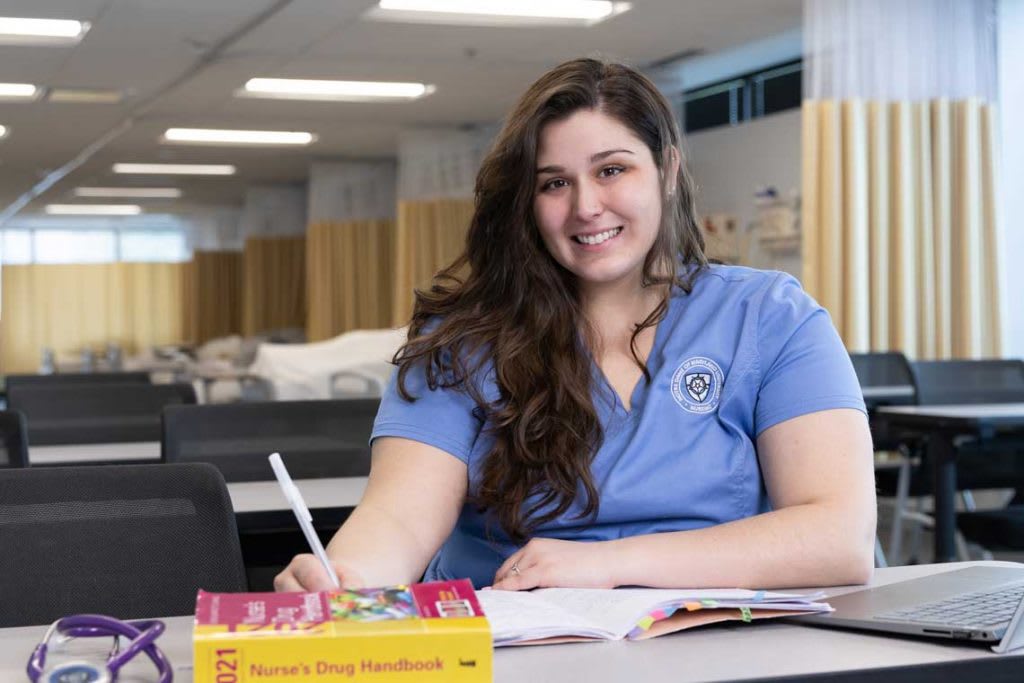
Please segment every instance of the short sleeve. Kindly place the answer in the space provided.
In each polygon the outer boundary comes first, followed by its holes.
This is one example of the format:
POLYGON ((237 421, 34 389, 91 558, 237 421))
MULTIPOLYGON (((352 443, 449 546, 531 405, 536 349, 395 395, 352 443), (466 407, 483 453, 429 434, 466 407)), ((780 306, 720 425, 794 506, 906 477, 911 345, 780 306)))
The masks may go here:
POLYGON ((771 426, 798 416, 827 409, 846 408, 865 410, 862 394, 848 354, 826 310, 804 292, 796 278, 780 273, 768 288, 762 300, 758 322, 758 343, 761 377, 755 414, 755 433, 759 434, 771 426))
POLYGON ((397 387, 398 372, 394 373, 384 392, 371 436, 371 442, 378 437, 393 436, 406 438, 430 445, 445 451, 468 464, 473 446, 482 428, 475 402, 465 391, 444 388, 430 389, 427 384, 425 368, 420 363, 410 368, 405 378, 405 388, 416 400, 407 402, 399 393, 397 387))

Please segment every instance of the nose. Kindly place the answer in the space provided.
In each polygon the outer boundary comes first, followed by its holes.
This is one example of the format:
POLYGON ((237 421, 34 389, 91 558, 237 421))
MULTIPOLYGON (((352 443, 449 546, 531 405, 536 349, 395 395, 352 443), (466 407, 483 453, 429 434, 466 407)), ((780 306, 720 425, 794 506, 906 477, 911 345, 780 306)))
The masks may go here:
POLYGON ((600 215, 603 211, 603 198, 600 186, 588 179, 582 179, 576 183, 575 204, 575 212, 577 220, 581 222, 589 222, 600 215))

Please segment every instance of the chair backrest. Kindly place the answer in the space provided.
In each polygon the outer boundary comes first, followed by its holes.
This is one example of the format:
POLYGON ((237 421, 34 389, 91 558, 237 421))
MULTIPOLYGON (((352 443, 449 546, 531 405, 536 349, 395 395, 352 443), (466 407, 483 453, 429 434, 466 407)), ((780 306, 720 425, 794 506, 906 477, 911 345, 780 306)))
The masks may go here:
POLYGON ((310 478, 365 476, 369 473, 370 455, 369 440, 380 399, 327 400, 263 402, 167 407, 163 415, 162 459, 168 462, 206 462, 218 466, 227 481, 273 480, 274 476, 266 457, 271 453, 279 451, 293 479, 310 478))
POLYGON ((909 362, 902 352, 895 351, 889 352, 851 353, 850 357, 861 387, 913 385, 913 377, 909 362))
POLYGON ((215 468, 200 464, 154 466, 130 465, 0 470, 0 627, 45 624, 70 613, 104 613, 121 619, 192 614, 197 589, 234 593, 247 588, 235 517, 224 480, 215 468))
MULTIPOLYGON (((913 376, 908 360, 900 351, 885 352, 853 353, 850 358, 864 395, 865 404, 870 413, 880 406, 913 404, 917 401, 913 389, 913 376), (887 394, 883 387, 905 387, 908 393, 887 394), (871 389, 883 389, 882 394, 872 393, 871 389)), ((880 440, 886 442, 878 449, 887 449, 890 444, 887 436, 880 433, 883 425, 873 424, 872 429, 877 445, 880 440)))
POLYGON ((54 374, 19 374, 7 375, 5 381, 7 389, 13 386, 58 386, 96 384, 151 384, 149 372, 132 371, 129 372, 58 373, 54 374))
POLYGON ((919 403, 923 405, 939 405, 1024 402, 1024 361, 1018 359, 1010 360, 958 360, 918 361, 913 363, 912 367, 919 403))
POLYGON ((0 468, 14 468, 27 466, 28 460, 28 442, 26 420, 20 412, 14 411, 0 411, 0 468))
POLYGON ((166 405, 193 404, 197 401, 191 384, 148 385, 142 384, 98 384, 100 385, 37 386, 16 386, 8 388, 8 407, 23 412, 27 418, 30 442, 34 445, 47 445, 160 441, 160 413, 166 405))

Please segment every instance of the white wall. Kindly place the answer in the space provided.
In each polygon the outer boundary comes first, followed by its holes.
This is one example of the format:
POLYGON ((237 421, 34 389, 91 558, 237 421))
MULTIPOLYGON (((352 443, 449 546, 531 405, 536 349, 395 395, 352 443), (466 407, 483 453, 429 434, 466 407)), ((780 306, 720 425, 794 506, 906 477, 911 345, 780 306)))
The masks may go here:
POLYGON ((311 223, 320 221, 394 218, 396 209, 397 162, 393 160, 378 161, 357 161, 315 162, 310 167, 307 220, 311 223))
POLYGON ((251 236, 270 237, 304 235, 306 227, 307 193, 305 184, 299 185, 280 185, 254 186, 248 188, 240 217, 240 229, 243 240, 251 236))
POLYGON ((241 231, 241 209, 234 207, 217 207, 215 208, 203 208, 185 216, 187 224, 186 232, 188 248, 192 250, 219 251, 223 250, 240 251, 245 246, 241 231))
POLYGON ((723 212, 735 215, 738 219, 741 252, 744 262, 755 267, 783 270, 799 277, 801 263, 798 249, 782 255, 763 250, 756 239, 748 239, 751 235, 747 230, 755 215, 753 194, 759 186, 772 185, 785 197, 792 191, 801 192, 801 110, 794 109, 750 121, 734 127, 726 126, 689 134, 685 143, 691 171, 698 185, 697 204, 700 215, 723 212))
POLYGON ((1024 307, 1020 296, 1024 289, 1024 268, 1020 268, 1020 261, 1024 256, 1024 133, 1021 123, 1024 118, 1024 81, 1019 70, 1024 63, 1024 3, 1019 0, 1001 0, 998 11, 998 47, 1000 130, 1001 137, 1000 204, 1001 253, 1003 257, 1001 268, 1005 285, 1002 294, 1004 328, 1003 341, 1003 356, 1024 358, 1024 307))

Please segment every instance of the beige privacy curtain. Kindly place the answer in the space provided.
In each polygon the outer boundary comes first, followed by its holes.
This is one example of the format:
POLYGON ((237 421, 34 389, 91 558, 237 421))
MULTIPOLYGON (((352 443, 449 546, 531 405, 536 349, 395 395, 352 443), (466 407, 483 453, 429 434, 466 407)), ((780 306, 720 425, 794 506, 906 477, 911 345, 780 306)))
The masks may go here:
POLYGON ((929 0, 910 3, 881 3, 876 0, 807 0, 805 20, 805 100, 803 106, 803 285, 829 312, 851 351, 899 350, 915 358, 990 357, 1000 355, 999 287, 995 211, 995 112, 989 96, 991 89, 987 13, 990 2, 966 0, 958 5, 929 0), (958 62, 948 65, 951 53, 958 62))
POLYGON ((58 353, 75 353, 87 347, 99 350, 109 343, 118 343, 128 355, 157 344, 179 343, 185 340, 183 282, 187 263, 104 263, 100 264, 57 264, 9 265, 2 269, 3 320, 0 324, 0 373, 33 372, 38 371, 43 347, 52 348, 58 353))
POLYGON ((252 335, 271 330, 285 328, 304 328, 306 323, 306 237, 251 237, 246 240, 243 255, 243 273, 244 281, 242 298, 244 305, 242 320, 242 331, 244 335, 252 335))
POLYGON ((202 251, 196 250, 190 263, 185 264, 185 281, 183 285, 185 301, 184 324, 186 338, 196 343, 202 343, 213 338, 241 333, 242 292, 242 253, 233 251, 202 251))
POLYGON ((386 328, 391 325, 395 222, 391 220, 353 220, 341 222, 322 221, 310 225, 307 234, 307 294, 309 303, 307 334, 309 341, 324 340, 350 330, 386 328))
POLYGON ((399 200, 395 244, 394 293, 391 323, 395 326, 405 325, 411 316, 413 303, 413 290, 428 286, 432 278, 439 270, 453 262, 463 250, 467 228, 472 217, 474 206, 472 199, 438 199, 434 200, 399 200))

